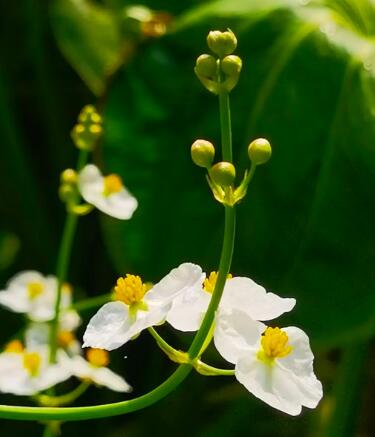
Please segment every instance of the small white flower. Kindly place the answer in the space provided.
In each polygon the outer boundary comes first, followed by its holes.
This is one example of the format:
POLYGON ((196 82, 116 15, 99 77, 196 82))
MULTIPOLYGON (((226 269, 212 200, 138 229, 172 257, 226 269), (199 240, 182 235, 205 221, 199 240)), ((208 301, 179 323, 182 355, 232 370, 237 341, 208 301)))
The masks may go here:
MULTIPOLYGON (((275 294, 267 291, 248 277, 230 277, 227 279, 217 314, 218 318, 222 309, 239 309, 245 312, 254 320, 266 321, 277 317, 286 312, 290 311, 295 305, 295 299, 291 298, 282 298, 275 294)), ((167 321, 176 329, 183 331, 195 331, 199 329, 203 318, 206 312, 216 283, 217 274, 212 271, 208 278, 204 280, 203 287, 199 288, 189 289, 177 296, 167 316, 167 321)))
MULTIPOLYGON (((81 353, 81 344, 75 337, 74 332, 80 324, 81 320, 78 314, 75 310, 68 310, 61 313, 61 314, 57 336, 58 346, 64 350, 70 355, 75 355, 81 353)), ((50 329, 50 324, 41 322, 31 322, 25 332, 25 340, 28 347, 36 347, 47 344, 49 343, 50 329)))
POLYGON ((190 263, 184 263, 170 272, 158 283, 148 290, 146 284, 144 284, 139 276, 128 275, 124 278, 119 279, 115 288, 115 295, 116 301, 105 304, 90 321, 84 335, 84 347, 90 347, 109 350, 116 349, 148 327, 159 324, 164 322, 173 300, 180 294, 200 287, 204 277, 200 267, 190 263))
POLYGON ((87 360, 80 356, 76 356, 72 358, 72 364, 73 374, 80 379, 89 380, 100 386, 104 386, 114 391, 123 392, 128 392, 132 391, 132 387, 123 378, 106 367, 109 362, 108 352, 100 349, 88 349, 87 354, 87 360))
MULTIPOLYGON (((30 319, 36 321, 48 321, 53 319, 57 290, 57 279, 53 276, 44 276, 40 273, 36 271, 24 271, 17 274, 9 280, 5 290, 0 291, 0 304, 13 311, 19 313, 26 313, 30 319)), ((69 307, 71 303, 71 290, 68 285, 64 285, 62 289, 61 310, 69 307)))
POLYGON ((17 395, 34 395, 55 385, 71 377, 72 373, 70 360, 62 350, 58 351, 56 364, 49 364, 49 349, 47 345, 37 347, 24 349, 22 343, 17 340, 10 343, 0 355, 0 391, 4 393, 11 393, 17 395))
POLYGON ((218 320, 214 339, 216 348, 224 358, 235 365, 235 376, 252 394, 275 408, 291 415, 296 415, 300 414, 302 407, 315 408, 322 397, 322 385, 313 373, 313 356, 307 335, 300 329, 295 327, 279 328, 268 328, 263 324, 252 319, 246 313, 236 310, 223 311, 218 320))
POLYGON ((79 172, 78 179, 78 188, 84 200, 88 203, 93 205, 103 212, 115 218, 125 220, 131 218, 138 205, 137 201, 126 189, 123 185, 121 178, 114 173, 104 177, 95 165, 88 164, 79 172))

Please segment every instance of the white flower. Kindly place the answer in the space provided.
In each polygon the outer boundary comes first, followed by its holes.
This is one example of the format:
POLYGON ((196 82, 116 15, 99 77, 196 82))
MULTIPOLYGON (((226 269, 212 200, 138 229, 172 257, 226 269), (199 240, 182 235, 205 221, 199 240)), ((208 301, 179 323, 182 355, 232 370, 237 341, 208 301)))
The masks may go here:
MULTIPOLYGON (((57 290, 57 279, 53 276, 44 276, 40 273, 36 271, 24 271, 17 274, 10 279, 5 290, 0 291, 0 304, 13 311, 19 313, 26 313, 30 319, 36 321, 48 321, 53 319, 57 290)), ((68 285, 64 285, 62 289, 61 310, 69 307, 71 303, 71 290, 68 285)))
POLYGON ((173 300, 180 294, 190 290, 200 288, 204 277, 200 267, 190 263, 185 263, 174 269, 159 282, 147 291, 147 287, 138 276, 128 275, 124 278, 119 279, 115 288, 116 301, 105 304, 90 321, 84 335, 84 347, 90 347, 109 350, 116 349, 148 327, 159 324, 164 322, 173 300))
POLYGON ((70 360, 62 350, 58 351, 56 364, 49 364, 49 349, 47 345, 37 347, 24 349, 22 343, 17 340, 10 343, 0 355, 0 391, 6 393, 11 393, 17 395, 34 395, 55 385, 71 377, 72 373, 70 360))
MULTIPOLYGON (((222 309, 239 309, 245 312, 254 320, 266 321, 277 317, 286 312, 291 310, 295 305, 295 299, 291 298, 282 298, 273 293, 269 292, 249 278, 245 277, 229 277, 226 282, 217 315, 218 318, 222 309)), ((217 276, 216 272, 212 272, 204 281, 203 287, 199 288, 189 289, 177 296, 167 316, 167 321, 176 329, 183 331, 195 331, 199 329, 203 318, 206 312, 216 283, 217 276)))
POLYGON ((123 185, 121 178, 117 175, 113 174, 103 177, 100 171, 95 165, 89 164, 84 167, 79 173, 78 178, 78 188, 84 200, 93 205, 103 212, 118 219, 130 219, 138 205, 137 201, 126 189, 123 185))
POLYGON ((72 358, 72 366, 73 374, 77 377, 85 380, 89 380, 100 386, 104 386, 114 391, 123 392, 129 392, 133 389, 123 378, 106 367, 109 362, 108 352, 100 349, 88 349, 87 354, 87 360, 80 356, 76 356, 72 358))
MULTIPOLYGON (((81 320, 78 314, 75 310, 68 310, 61 313, 58 332, 57 334, 58 346, 66 351, 70 355, 75 355, 81 353, 81 345, 74 335, 74 330, 76 330, 80 324, 81 320)), ((31 322, 25 332, 25 340, 28 347, 36 347, 49 343, 50 329, 50 324, 41 322, 31 322)))
POLYGON ((313 373, 313 356, 307 335, 300 329, 295 327, 279 328, 270 328, 259 322, 255 321, 242 311, 236 310, 223 311, 218 320, 214 339, 216 348, 224 358, 235 365, 235 376, 252 394, 275 408, 291 415, 299 415, 303 406, 315 408, 322 397, 322 385, 313 373))

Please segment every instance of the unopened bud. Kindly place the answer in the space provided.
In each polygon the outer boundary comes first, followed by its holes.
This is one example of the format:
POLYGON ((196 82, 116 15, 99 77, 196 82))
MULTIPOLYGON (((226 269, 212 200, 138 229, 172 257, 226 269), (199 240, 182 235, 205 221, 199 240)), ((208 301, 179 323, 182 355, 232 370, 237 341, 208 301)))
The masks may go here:
POLYGON ((73 128, 71 134, 73 140, 77 148, 91 151, 94 147, 98 139, 102 133, 102 117, 98 113, 93 105, 86 105, 79 114, 78 118, 78 122, 73 128))
POLYGON ((221 186, 226 187, 231 186, 234 182, 236 175, 235 167, 232 163, 228 162, 219 162, 212 167, 209 172, 211 179, 217 184, 221 186))
POLYGON ((233 32, 229 30, 224 32, 218 31, 212 31, 208 33, 207 39, 207 43, 212 52, 222 58, 227 55, 229 55, 233 53, 237 46, 237 40, 233 32))
POLYGON ((207 78, 214 78, 216 74, 217 70, 217 62, 215 58, 211 55, 205 54, 201 54, 197 59, 195 68, 195 72, 197 76, 201 76, 207 78))
POLYGON ((78 179, 76 171, 72 169, 65 169, 61 174, 60 179, 62 184, 66 184, 73 185, 77 183, 77 179, 78 179))
POLYGON ((60 185, 59 190, 59 196, 62 201, 68 203, 74 199, 76 195, 76 190, 72 185, 63 183, 63 184, 60 185))
POLYGON ((191 156, 193 161, 197 166, 205 168, 209 168, 212 164, 214 157, 215 153, 215 149, 212 143, 206 140, 198 139, 192 144, 191 149, 191 156))
POLYGON ((250 143, 248 147, 248 154, 250 159, 252 163, 256 165, 260 165, 266 163, 270 159, 272 152, 271 146, 268 140, 262 138, 258 138, 250 143))
POLYGON ((238 75, 241 71, 242 67, 242 62, 241 58, 235 55, 230 55, 225 57, 224 57, 221 62, 221 68, 225 75, 230 76, 234 76, 238 75))

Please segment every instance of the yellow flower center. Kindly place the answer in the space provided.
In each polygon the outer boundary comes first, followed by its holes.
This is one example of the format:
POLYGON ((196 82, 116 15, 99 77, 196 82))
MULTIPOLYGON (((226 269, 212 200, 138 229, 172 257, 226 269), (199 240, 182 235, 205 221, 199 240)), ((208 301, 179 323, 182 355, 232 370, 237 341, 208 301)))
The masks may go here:
POLYGON ((29 372, 29 374, 33 377, 38 375, 41 363, 41 358, 39 354, 35 352, 25 352, 23 358, 23 365, 25 369, 29 372))
POLYGON ((291 353, 292 347, 288 343, 289 339, 286 332, 277 327, 276 328, 268 327, 263 334, 261 338, 261 348, 258 352, 257 356, 260 360, 265 362, 269 364, 273 363, 275 358, 281 358, 285 357, 291 353))
POLYGON ((121 191, 123 187, 122 180, 120 176, 116 174, 111 174, 105 177, 104 178, 104 188, 103 192, 104 196, 109 196, 109 195, 117 193, 121 191))
POLYGON ((24 349, 22 342, 19 340, 11 340, 5 347, 5 351, 11 353, 22 353, 24 349))
POLYGON ((71 331, 65 330, 60 330, 58 334, 58 343, 60 347, 64 348, 69 347, 69 345, 75 341, 75 337, 73 333, 71 331))
POLYGON ((71 285, 68 283, 64 283, 61 288, 63 293, 68 294, 72 294, 73 290, 71 285))
MULTIPOLYGON (((218 273, 213 271, 212 271, 209 276, 209 277, 204 280, 203 286, 204 290, 210 293, 213 293, 216 283, 218 275, 218 273)), ((227 279, 231 279, 232 278, 232 274, 228 274, 227 279)))
POLYGON ((89 363, 97 367, 103 367, 108 365, 109 363, 109 355, 107 351, 100 349, 89 348, 87 352, 87 359, 89 363))
POLYGON ((143 283, 140 277, 138 276, 127 274, 126 277, 122 277, 117 280, 117 284, 114 288, 115 294, 115 299, 121 301, 130 306, 141 303, 143 298, 145 294, 149 289, 147 285, 143 283))
POLYGON ((27 284, 27 287, 28 295, 30 299, 34 299, 44 292, 44 286, 42 283, 38 282, 31 282, 27 284))

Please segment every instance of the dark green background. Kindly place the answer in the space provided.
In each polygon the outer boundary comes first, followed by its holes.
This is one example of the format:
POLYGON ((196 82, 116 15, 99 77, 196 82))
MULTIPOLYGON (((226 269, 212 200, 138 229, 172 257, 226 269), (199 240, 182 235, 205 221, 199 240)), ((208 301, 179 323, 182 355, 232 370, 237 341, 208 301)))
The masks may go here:
MULTIPOLYGON (((123 18, 125 1, 24 0, 17 2, 2 1, 0 87, 0 283, 19 270, 32 268, 52 274, 65 212, 56 195, 61 170, 75 165, 76 154, 68 135, 83 104, 98 103, 104 113, 105 135, 93 158, 107 172, 119 172, 140 203, 132 221, 122 222, 94 213, 80 221, 69 278, 77 289, 77 299, 109 291, 118 274, 132 272, 154 282, 182 261, 197 262, 209 271, 217 267, 223 222, 222 208, 213 201, 202 171, 190 163, 189 146, 198 136, 213 141, 219 150, 218 100, 202 88, 192 71, 196 57, 206 51, 205 36, 209 30, 231 28, 239 38, 237 54, 242 57, 244 66, 239 84, 231 95, 235 161, 239 175, 248 167, 246 145, 257 136, 267 137, 273 145, 273 160, 258 170, 247 197, 238 208, 238 231, 232 273, 250 276, 278 294, 297 297, 296 309, 279 323, 299 325, 310 335, 317 359, 316 369, 327 394, 319 409, 292 419, 263 405, 230 379, 193 376, 173 395, 146 411, 123 417, 63 426, 64 435, 121 436, 173 435, 184 436, 355 436, 371 436, 375 432, 370 404, 374 399, 374 358, 371 347, 375 324, 374 264, 375 256, 375 42, 375 5, 369 0, 304 1, 290 0, 241 0, 176 2, 169 0, 147 3, 152 9, 168 11, 174 17, 167 37, 141 41, 129 33, 123 18)), ((160 383, 174 369, 145 333, 138 340, 111 354, 116 369, 124 373, 139 395, 160 383)), ((40 435, 41 425, 0 422, 1 435, 20 434, 40 435)), ((4 342, 21 326, 19 317, 1 310, 0 340, 4 342)), ((124 398, 108 391, 91 389, 80 403, 89 404, 119 400, 124 398)), ((187 346, 191 336, 179 336, 166 327, 162 331, 176 345, 187 346)), ((28 402, 23 399, 1 396, 1 403, 28 402)), ((214 351, 209 351, 208 360, 221 363, 214 351)))

